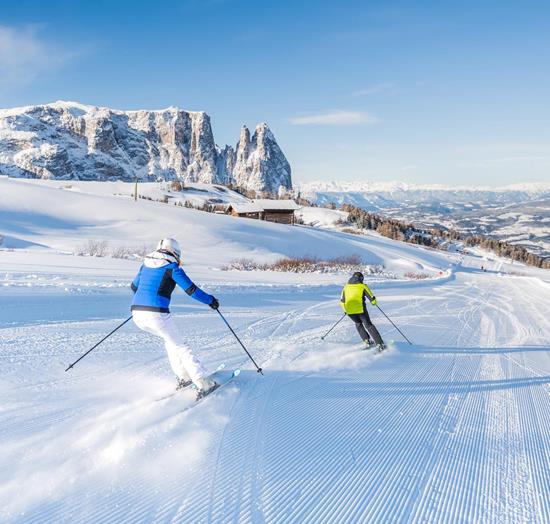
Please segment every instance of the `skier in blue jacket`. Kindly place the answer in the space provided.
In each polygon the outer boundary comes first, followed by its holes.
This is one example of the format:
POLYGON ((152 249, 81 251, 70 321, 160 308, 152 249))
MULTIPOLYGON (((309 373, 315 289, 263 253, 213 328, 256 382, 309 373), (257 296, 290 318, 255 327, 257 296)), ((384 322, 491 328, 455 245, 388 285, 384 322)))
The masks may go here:
POLYGON ((172 293, 178 284, 187 294, 196 300, 217 310, 219 303, 215 297, 204 292, 195 285, 180 266, 181 249, 177 241, 171 238, 164 238, 159 243, 156 250, 146 256, 138 273, 131 284, 134 295, 131 307, 134 324, 143 330, 163 338, 171 366, 178 379, 178 388, 185 387, 193 382, 198 390, 198 396, 202 396, 214 390, 219 385, 208 376, 206 371, 191 350, 183 341, 177 326, 170 313, 169 308, 172 293))

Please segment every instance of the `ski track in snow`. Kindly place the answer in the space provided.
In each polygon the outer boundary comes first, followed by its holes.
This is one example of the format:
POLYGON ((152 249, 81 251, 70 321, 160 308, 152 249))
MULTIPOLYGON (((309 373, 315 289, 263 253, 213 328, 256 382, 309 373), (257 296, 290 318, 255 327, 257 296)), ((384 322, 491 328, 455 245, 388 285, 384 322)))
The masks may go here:
MULTIPOLYGON (((277 295, 277 287, 258 290, 273 300, 251 305, 245 294, 224 312, 266 373, 264 377, 255 373, 225 326, 211 312, 196 308, 182 309, 178 319, 191 346, 200 348, 200 357, 211 370, 224 361, 228 368, 245 367, 234 383, 191 410, 181 410, 193 400, 186 393, 161 403, 153 401, 174 386, 164 351, 157 340, 128 325, 66 374, 64 368, 124 318, 83 318, 79 321, 10 325, 1 328, 1 391, 0 519, 4 522, 83 522, 280 523, 437 522, 550 523, 550 298, 547 284, 538 279, 458 272, 455 279, 429 285, 380 288, 379 304, 416 344, 413 348, 399 341, 383 354, 362 350, 352 323, 345 319, 323 343, 319 337, 340 317, 334 285, 301 295, 277 295)), ((375 309, 371 315, 385 339, 400 339, 390 324, 375 309)), ((102 294, 99 302, 121 301, 115 291, 102 294)))

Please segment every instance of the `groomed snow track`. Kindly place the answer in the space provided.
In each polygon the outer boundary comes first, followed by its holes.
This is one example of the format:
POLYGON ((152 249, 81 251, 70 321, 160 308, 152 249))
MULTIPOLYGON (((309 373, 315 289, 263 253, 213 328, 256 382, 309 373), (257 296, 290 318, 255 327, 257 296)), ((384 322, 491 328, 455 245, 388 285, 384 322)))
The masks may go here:
MULTIPOLYGON (((2 330, 2 385, 0 491, 0 518, 7 522, 355 523, 399 522, 548 523, 550 514, 550 287, 539 279, 463 271, 453 279, 431 285, 419 283, 379 290, 380 304, 417 344, 413 348, 400 341, 380 356, 361 350, 351 323, 342 322, 325 344, 318 339, 339 314, 331 297, 338 294, 331 286, 302 294, 261 287, 248 290, 246 300, 224 311, 266 370, 264 378, 247 369, 232 386, 184 414, 176 400, 154 405, 151 400, 172 386, 159 343, 130 328, 68 374, 62 368, 118 320, 85 320, 55 324, 6 326, 2 330)), ((246 363, 231 337, 207 310, 181 309, 191 345, 201 343, 203 359, 211 369, 224 360, 230 367, 246 363)), ((387 339, 399 337, 375 311, 372 315, 387 339)))

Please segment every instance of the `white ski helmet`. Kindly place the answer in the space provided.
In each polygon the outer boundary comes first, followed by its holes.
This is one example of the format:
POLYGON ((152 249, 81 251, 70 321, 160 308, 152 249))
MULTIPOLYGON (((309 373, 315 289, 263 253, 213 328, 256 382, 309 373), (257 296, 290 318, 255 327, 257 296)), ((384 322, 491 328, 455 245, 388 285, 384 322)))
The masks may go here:
POLYGON ((157 251, 165 251, 172 254, 179 260, 181 255, 181 249, 178 241, 172 238, 164 238, 157 244, 157 251))

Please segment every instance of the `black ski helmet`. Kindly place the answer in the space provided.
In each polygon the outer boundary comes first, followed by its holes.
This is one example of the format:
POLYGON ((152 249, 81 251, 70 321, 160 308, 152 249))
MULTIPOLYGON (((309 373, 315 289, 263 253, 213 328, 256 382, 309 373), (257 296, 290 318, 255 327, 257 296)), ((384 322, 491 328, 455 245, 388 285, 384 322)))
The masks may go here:
POLYGON ((359 283, 363 283, 364 281, 364 275, 360 272, 355 272, 353 275, 353 279, 358 281, 359 283))

